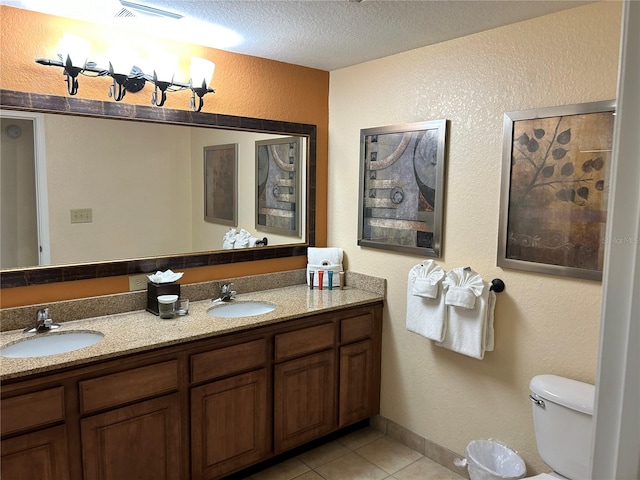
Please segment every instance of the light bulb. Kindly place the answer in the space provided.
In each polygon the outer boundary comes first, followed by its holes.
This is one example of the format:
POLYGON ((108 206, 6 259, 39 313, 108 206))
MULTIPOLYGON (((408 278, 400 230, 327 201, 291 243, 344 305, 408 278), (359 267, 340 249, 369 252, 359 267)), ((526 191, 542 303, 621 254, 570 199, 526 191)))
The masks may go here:
POLYGON ((215 64, 212 62, 203 58, 198 57, 194 57, 191 59, 190 72, 190 76, 193 86, 198 88, 202 86, 203 80, 207 89, 209 88, 211 83, 215 68, 215 64))
POLYGON ((84 67, 88 59, 91 48, 90 42, 76 35, 68 33, 64 33, 58 44, 58 53, 62 58, 62 62, 65 63, 69 57, 74 67, 84 67))

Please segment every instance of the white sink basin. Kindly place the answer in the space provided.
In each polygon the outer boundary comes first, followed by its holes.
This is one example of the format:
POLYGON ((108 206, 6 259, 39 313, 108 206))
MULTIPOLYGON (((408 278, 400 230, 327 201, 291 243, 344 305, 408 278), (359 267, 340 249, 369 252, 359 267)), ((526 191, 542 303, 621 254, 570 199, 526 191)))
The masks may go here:
POLYGON ((104 334, 97 332, 68 332, 66 333, 57 333, 37 334, 33 336, 6 346, 0 350, 0 356, 12 358, 19 358, 38 357, 69 352, 96 344, 104 338, 104 334))
POLYGON ((268 313, 272 311, 276 308, 276 305, 265 302, 234 302, 212 307, 207 310, 208 315, 225 318, 232 318, 253 316, 268 313))

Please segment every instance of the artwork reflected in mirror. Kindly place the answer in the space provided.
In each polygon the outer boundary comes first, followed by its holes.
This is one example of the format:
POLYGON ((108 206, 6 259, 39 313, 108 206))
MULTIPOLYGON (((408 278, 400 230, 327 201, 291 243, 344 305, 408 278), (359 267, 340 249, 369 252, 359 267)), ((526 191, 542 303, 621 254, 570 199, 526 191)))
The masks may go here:
POLYGON ((256 230, 279 233, 284 235, 299 236, 300 228, 300 188, 301 180, 300 171, 301 139, 297 137, 284 138, 260 141, 256 142, 256 230))
POLYGON ((204 213, 204 221, 230 226, 237 227, 237 144, 230 144, 204 147, 204 194, 205 198, 204 213))

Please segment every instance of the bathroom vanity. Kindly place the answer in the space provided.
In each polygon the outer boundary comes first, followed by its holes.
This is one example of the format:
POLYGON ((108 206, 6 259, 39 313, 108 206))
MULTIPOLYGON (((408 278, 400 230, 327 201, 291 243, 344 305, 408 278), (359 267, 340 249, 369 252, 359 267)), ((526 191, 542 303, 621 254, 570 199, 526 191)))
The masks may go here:
POLYGON ((26 359, 2 359, 2 478, 9 480, 16 478, 80 479, 135 478, 139 480, 214 479, 233 473, 376 414, 379 408, 382 296, 356 289, 325 291, 309 290, 303 285, 246 295, 250 301, 268 301, 278 305, 273 312, 244 318, 219 318, 208 313, 211 302, 193 302, 189 316, 167 321, 144 311, 72 322, 66 328, 98 330, 106 335, 104 341, 85 349, 54 356, 26 359))

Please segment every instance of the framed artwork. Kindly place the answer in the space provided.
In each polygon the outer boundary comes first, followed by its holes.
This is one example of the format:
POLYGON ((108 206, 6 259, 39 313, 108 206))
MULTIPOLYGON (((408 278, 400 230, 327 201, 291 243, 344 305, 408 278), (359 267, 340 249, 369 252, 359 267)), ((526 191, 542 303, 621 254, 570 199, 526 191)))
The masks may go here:
POLYGON ((615 101, 607 101, 506 113, 504 119, 503 165, 497 265, 502 267, 595 280, 602 279, 612 143, 614 128, 615 101))
POLYGON ((256 230, 300 237, 300 194, 301 182, 300 161, 302 142, 300 137, 288 137, 258 141, 256 143, 256 207, 255 226, 256 230))
POLYGON ((237 144, 226 144, 228 145, 208 146, 204 147, 204 220, 208 222, 231 226, 237 226, 237 187, 238 165, 238 151, 237 144))
POLYGON ((410 253, 437 258, 441 256, 445 166, 446 151, 447 120, 436 120, 403 125, 364 129, 360 133, 360 172, 358 245, 363 246, 410 253))

